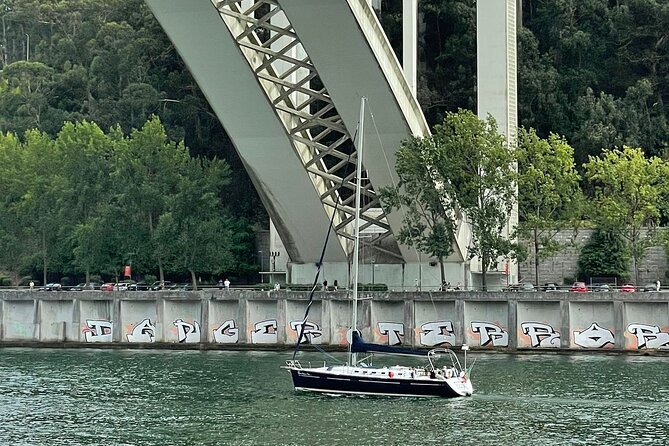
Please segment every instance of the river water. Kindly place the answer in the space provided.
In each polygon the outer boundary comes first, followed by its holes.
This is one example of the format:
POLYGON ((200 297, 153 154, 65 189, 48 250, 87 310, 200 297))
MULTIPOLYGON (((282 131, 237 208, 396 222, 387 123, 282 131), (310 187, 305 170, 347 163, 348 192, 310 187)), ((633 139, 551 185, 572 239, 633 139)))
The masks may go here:
MULTIPOLYGON (((454 400, 331 396, 294 392, 288 372, 279 368, 292 355, 288 352, 254 352, 0 348, 0 445, 444 445, 669 445, 669 357, 537 354, 533 355, 470 354, 469 360, 476 359, 472 377, 476 391, 473 397, 454 400)), ((306 353, 302 361, 322 359, 320 354, 306 353)))

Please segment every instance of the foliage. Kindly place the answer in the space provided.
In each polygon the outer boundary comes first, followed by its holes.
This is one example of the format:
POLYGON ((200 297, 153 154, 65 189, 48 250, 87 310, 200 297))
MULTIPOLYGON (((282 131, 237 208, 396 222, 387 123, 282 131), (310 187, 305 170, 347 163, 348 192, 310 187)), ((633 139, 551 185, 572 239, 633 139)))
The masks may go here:
POLYGON ((564 247, 553 238, 561 230, 570 227, 574 229, 580 219, 583 202, 579 183, 580 177, 576 171, 573 158, 573 150, 565 140, 557 135, 552 134, 546 139, 540 138, 533 129, 520 129, 518 136, 518 164, 519 176, 518 180, 519 222, 518 235, 531 241, 534 253, 535 269, 535 284, 541 283, 539 276, 539 261, 556 253, 564 247))
POLYGON ((409 138, 403 142, 396 155, 395 170, 399 178, 397 186, 380 189, 380 197, 385 207, 389 210, 397 209, 401 212, 403 225, 398 235, 398 240, 408 246, 414 246, 419 251, 438 259, 440 265, 441 281, 445 281, 444 261, 453 251, 455 224, 455 203, 437 176, 438 163, 444 160, 432 138, 409 138))
POLYGON ((509 217, 516 201, 517 174, 515 170, 516 158, 516 151, 507 145, 505 138, 498 131, 496 123, 490 115, 486 120, 480 120, 470 111, 460 110, 456 113, 448 113, 443 123, 435 127, 434 139, 439 151, 440 161, 434 165, 441 183, 446 187, 448 196, 454 197, 455 201, 472 228, 472 238, 468 249, 470 258, 477 257, 481 263, 483 288, 487 289, 486 276, 491 267, 497 264, 499 258, 519 257, 524 253, 509 237, 513 228, 509 228, 509 217))
POLYGON ((589 277, 615 277, 624 282, 628 279, 630 255, 627 245, 623 239, 614 231, 600 230, 596 230, 581 251, 578 260, 578 276, 584 280, 589 277))
POLYGON ((654 157, 647 159, 641 149, 626 147, 622 150, 605 150, 600 157, 590 157, 590 161, 584 165, 586 177, 594 191, 591 218, 598 228, 618 234, 626 240, 633 262, 636 282, 639 278, 638 271, 640 261, 646 256, 647 249, 655 243, 653 228, 659 220, 658 200, 663 192, 667 190, 669 184, 667 180, 669 173, 668 167, 661 159, 654 157))

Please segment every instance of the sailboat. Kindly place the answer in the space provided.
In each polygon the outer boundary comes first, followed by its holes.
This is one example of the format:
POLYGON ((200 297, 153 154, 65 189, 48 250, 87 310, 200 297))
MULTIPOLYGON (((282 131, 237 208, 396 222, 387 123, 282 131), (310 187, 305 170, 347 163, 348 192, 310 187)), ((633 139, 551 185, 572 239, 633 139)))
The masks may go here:
MULTIPOLYGON (((285 368, 290 371, 295 390, 332 394, 371 395, 401 397, 460 397, 473 395, 473 388, 466 365, 466 346, 462 346, 465 353, 464 368, 453 350, 446 348, 436 348, 429 350, 398 348, 386 345, 365 343, 357 329, 357 316, 360 228, 363 126, 366 98, 361 98, 357 148, 354 233, 352 302, 352 324, 349 334, 349 344, 346 364, 341 364, 316 366, 302 365, 296 356, 305 329, 300 330, 293 359, 286 361, 285 368), (373 366, 371 361, 374 352, 392 355, 406 355, 423 357, 427 362, 422 366, 406 366, 399 365, 380 367, 373 366), (358 354, 368 354, 359 360, 358 354)), ((307 311, 302 326, 306 325, 307 311)))

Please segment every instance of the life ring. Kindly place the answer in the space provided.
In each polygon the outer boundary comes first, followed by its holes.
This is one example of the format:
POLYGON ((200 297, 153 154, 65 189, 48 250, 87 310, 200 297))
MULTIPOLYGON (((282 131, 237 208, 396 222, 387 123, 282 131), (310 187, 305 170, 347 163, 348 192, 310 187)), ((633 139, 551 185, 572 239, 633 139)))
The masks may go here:
POLYGON ((390 371, 388 374, 389 377, 392 378, 394 377, 394 372, 390 371))

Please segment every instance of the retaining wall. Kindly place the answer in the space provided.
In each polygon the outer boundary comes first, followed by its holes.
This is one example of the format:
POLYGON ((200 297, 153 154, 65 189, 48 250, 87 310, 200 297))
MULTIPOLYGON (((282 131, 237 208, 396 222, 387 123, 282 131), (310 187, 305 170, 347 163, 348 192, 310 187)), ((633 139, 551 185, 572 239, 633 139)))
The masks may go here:
MULTIPOLYGON (((669 349, 669 293, 573 293, 373 292, 364 294, 358 303, 359 327, 364 339, 377 343, 420 347, 468 345, 475 349, 548 349, 653 351, 669 349)), ((53 292, 10 291, 0 292, 0 344, 7 345, 133 346, 176 346, 180 344, 193 348, 286 348, 295 344, 308 298, 308 293, 284 291, 238 291, 209 290, 197 292, 53 292)), ((317 293, 305 326, 305 343, 334 347, 345 347, 352 303, 346 291, 317 293)))

